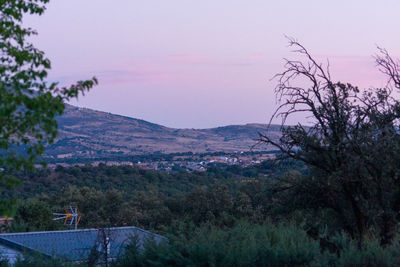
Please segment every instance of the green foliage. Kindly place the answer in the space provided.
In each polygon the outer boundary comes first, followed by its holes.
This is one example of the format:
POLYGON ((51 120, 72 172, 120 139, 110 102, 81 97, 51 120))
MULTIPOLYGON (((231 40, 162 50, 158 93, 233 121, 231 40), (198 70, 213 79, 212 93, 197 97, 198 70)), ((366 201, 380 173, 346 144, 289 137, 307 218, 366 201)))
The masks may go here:
POLYGON ((81 266, 85 266, 86 265, 73 263, 63 260, 65 259, 51 258, 47 257, 37 253, 23 253, 23 257, 18 258, 14 265, 11 266, 20 267, 40 267, 44 266, 53 267, 70 267, 74 266, 76 267, 81 266))
POLYGON ((377 266, 398 266, 400 263, 400 257, 399 252, 400 246, 397 244, 384 247, 380 245, 380 241, 375 239, 371 241, 366 241, 361 251, 358 247, 358 244, 354 241, 350 241, 347 246, 342 252, 340 258, 336 260, 335 266, 357 266, 361 267, 370 266, 370 267, 377 266))
POLYGON ((40 217, 26 211, 40 208, 45 213, 63 211, 65 206, 72 204, 77 206, 82 214, 81 227, 96 227, 130 225, 152 229, 162 230, 167 228, 177 220, 189 221, 199 225, 203 223, 210 223, 222 226, 233 225, 237 219, 246 218, 255 222, 262 222, 265 218, 265 209, 268 204, 265 200, 265 185, 264 178, 255 179, 240 176, 227 172, 223 169, 218 172, 225 172, 224 177, 217 177, 214 171, 197 173, 182 172, 176 173, 167 173, 158 171, 142 170, 134 167, 122 166, 108 166, 102 165, 98 167, 87 166, 66 168, 59 167, 54 171, 43 169, 38 169, 32 172, 21 172, 16 176, 24 182, 20 187, 5 192, 12 199, 19 195, 29 197, 27 201, 23 201, 18 205, 16 214, 18 219, 13 227, 13 231, 22 231, 28 229, 53 229, 47 227, 39 227, 38 222, 40 217), (29 220, 28 216, 35 217, 29 220))
MULTIPOLYGON (((16 170, 33 168, 35 162, 38 156, 43 153, 46 144, 52 143, 57 133, 57 124, 55 117, 64 111, 64 101, 74 98, 92 88, 97 82, 96 77, 86 81, 80 81, 68 87, 58 87, 56 83, 49 83, 46 79, 51 66, 50 60, 46 58, 44 52, 34 47, 27 39, 36 33, 33 29, 23 27, 22 22, 25 14, 40 15, 45 11, 45 5, 50 1, 46 0, 29 0, 7 1, 1 0, 0 5, 0 140, 0 180, 2 188, 15 186, 16 182, 9 173, 16 170)), ((2 203, 1 206, 9 207, 11 203, 2 203)), ((6 208, 0 211, 5 212, 6 208)))
POLYGON ((398 266, 400 263, 400 256, 399 252, 400 248, 400 244, 397 239, 391 245, 381 246, 379 238, 373 237, 374 236, 367 237, 361 249, 360 249, 356 240, 350 238, 349 235, 342 233, 338 233, 330 236, 331 241, 336 247, 341 248, 335 253, 323 253, 314 265, 323 266, 354 266, 358 267, 371 266, 398 266))
MULTIPOLYGON (((22 231, 60 229, 65 229, 64 224, 51 222, 50 211, 62 211, 65 205, 76 204, 82 213, 81 228, 132 225, 155 231, 168 237, 169 241, 163 244, 146 243, 144 251, 134 239, 115 265, 124 266, 250 266, 398 266, 400 246, 398 241, 384 247, 379 245, 379 240, 372 235, 366 239, 360 250, 357 242, 348 235, 340 232, 341 226, 334 213, 327 210, 299 210, 294 213, 290 211, 302 202, 304 195, 290 195, 287 190, 272 194, 270 190, 287 185, 282 181, 301 178, 301 172, 292 171, 277 179, 251 179, 218 170, 202 173, 189 173, 183 172, 175 174, 153 171, 146 171, 124 166, 102 167, 88 167, 58 168, 54 171, 42 169, 28 175, 32 182, 29 194, 36 196, 20 202, 16 211, 14 223, 9 231, 22 231), (224 173, 220 178, 214 173, 224 173), (68 183, 76 185, 67 187, 68 183), (42 193, 49 190, 49 194, 42 193)), ((25 263, 40 266, 49 259, 33 258, 26 258, 25 263)), ((22 187, 17 190, 29 190, 22 187)))
POLYGON ((141 251, 134 241, 127 249, 126 253, 120 260, 119 266, 231 266, 305 266, 310 264, 319 254, 319 248, 318 243, 309 239, 305 232, 291 225, 285 226, 275 226, 271 224, 263 225, 253 225, 243 222, 227 230, 206 226, 195 229, 193 232, 177 237, 171 237, 168 243, 159 244, 151 243, 147 244, 146 249, 141 251))
MULTIPOLYGON (((261 225, 242 221, 231 228, 220 228, 215 226, 207 225, 196 227, 180 223, 177 229, 168 236, 168 242, 156 243, 152 240, 145 241, 144 248, 137 238, 133 237, 121 253, 118 259, 110 264, 110 266, 245 266, 357 266, 361 267, 368 266, 398 266, 400 262, 400 245, 397 241, 393 245, 382 247, 379 243, 379 239, 370 237, 365 240, 363 247, 359 250, 357 241, 352 239, 346 234, 338 234, 331 236, 331 242, 341 249, 334 252, 326 251, 321 247, 321 243, 309 237, 306 232, 294 224, 277 224, 265 223, 261 225)), ((17 261, 17 266, 91 266, 90 258, 88 262, 73 263, 60 259, 55 258, 51 259, 40 255, 27 253, 24 258, 17 261)), ((1 266, 9 266, 4 261, 1 266)))
POLYGON ((221 177, 212 172, 198 172, 190 173, 183 171, 176 173, 168 173, 159 171, 147 170, 143 170, 136 167, 124 166, 108 166, 101 164, 97 167, 93 167, 89 165, 79 167, 77 166, 67 168, 59 167, 54 171, 46 169, 37 169, 33 171, 20 172, 15 175, 23 182, 22 186, 14 190, 10 190, 5 192, 10 198, 15 197, 17 194, 26 197, 31 197, 37 194, 44 193, 57 193, 61 189, 74 185, 78 187, 87 186, 98 190, 105 191, 108 189, 114 189, 128 193, 132 193, 136 191, 159 191, 166 195, 172 195, 181 192, 190 192, 196 187, 213 185, 218 183, 233 184, 242 177, 225 171, 225 177, 221 177))
POLYGON ((12 169, 17 169, 31 167, 34 159, 43 152, 45 144, 53 141, 57 133, 57 124, 54 117, 61 114, 64 108, 63 101, 76 97, 79 93, 87 91, 97 83, 96 79, 81 81, 69 87, 58 88, 56 83, 49 84, 46 80, 48 72, 51 67, 50 61, 45 57, 44 52, 39 50, 26 40, 37 33, 33 30, 22 26, 23 17, 27 13, 41 15, 45 10, 45 5, 50 1, 46 0, 26 0, 24 1, 0 1, 0 59, 1 63, 0 68, 0 149, 5 153, 0 159, 0 166, 6 166, 12 169), (24 146, 24 154, 16 148, 24 146))
POLYGON ((33 231, 40 231, 55 230, 58 225, 52 220, 53 216, 49 206, 44 202, 36 200, 29 200, 19 203, 16 209, 16 213, 14 216, 14 221, 11 227, 10 231, 26 232, 33 231))
POLYGON ((134 238, 118 261, 116 266, 361 266, 396 266, 400 265, 399 243, 384 247, 380 246, 379 239, 373 238, 366 239, 363 247, 359 250, 357 241, 352 239, 346 234, 338 234, 331 236, 331 242, 341 249, 334 252, 322 249, 320 242, 310 238, 306 232, 293 224, 280 224, 276 226, 272 224, 256 225, 242 222, 231 228, 221 229, 207 225, 197 228, 184 228, 183 234, 174 233, 166 243, 156 244, 152 242, 146 243, 144 251, 134 238))

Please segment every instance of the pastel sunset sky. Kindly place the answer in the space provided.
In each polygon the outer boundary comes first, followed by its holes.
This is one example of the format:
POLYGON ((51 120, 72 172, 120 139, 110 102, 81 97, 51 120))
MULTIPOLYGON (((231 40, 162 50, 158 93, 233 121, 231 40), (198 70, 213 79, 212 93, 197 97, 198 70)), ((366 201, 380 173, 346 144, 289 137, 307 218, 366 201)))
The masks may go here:
MULTIPOLYGON (((52 61, 50 79, 65 84, 95 76, 99 79, 100 84, 87 94, 71 104, 142 119, 167 126, 183 128, 205 128, 231 124, 266 123, 277 105, 272 91, 277 81, 271 80, 273 75, 283 70, 283 58, 293 58, 285 35, 297 38, 321 63, 329 59, 334 80, 350 82, 366 87, 383 85, 384 80, 374 66, 373 57, 377 45, 386 48, 394 58, 400 56, 399 14, 400 10, 400 0, 374 1, 370 0, 332 1, 310 0, 297 1, 281 0, 200 0, 52 0, 43 16, 26 18, 26 24, 40 32, 33 40, 36 46, 43 50, 52 61)), ((295 119, 288 123, 296 123, 295 119)))

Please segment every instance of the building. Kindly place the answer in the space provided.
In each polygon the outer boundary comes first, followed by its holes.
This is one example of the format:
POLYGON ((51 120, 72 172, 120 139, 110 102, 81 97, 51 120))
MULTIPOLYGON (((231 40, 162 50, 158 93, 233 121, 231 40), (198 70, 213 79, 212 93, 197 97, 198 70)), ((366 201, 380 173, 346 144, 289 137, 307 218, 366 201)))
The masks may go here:
POLYGON ((15 262, 18 257, 22 257, 23 252, 28 252, 39 253, 46 257, 56 257, 63 258, 70 261, 87 261, 89 257, 94 251, 104 259, 110 260, 115 259, 126 245, 134 238, 138 241, 138 245, 143 248, 143 243, 147 240, 152 240, 158 243, 167 239, 164 237, 136 227, 116 227, 114 228, 90 229, 85 229, 58 231, 28 232, 0 234, 0 250, 1 256, 8 259, 11 264, 15 262))

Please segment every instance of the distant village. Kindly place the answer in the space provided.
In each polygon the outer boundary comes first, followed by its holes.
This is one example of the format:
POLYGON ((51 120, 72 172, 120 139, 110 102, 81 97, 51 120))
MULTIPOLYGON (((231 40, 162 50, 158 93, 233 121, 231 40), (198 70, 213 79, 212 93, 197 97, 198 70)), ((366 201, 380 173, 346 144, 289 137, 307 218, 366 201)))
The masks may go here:
POLYGON ((247 167, 252 165, 259 164, 264 161, 276 158, 276 154, 271 152, 259 153, 237 152, 227 154, 221 153, 217 155, 213 154, 209 155, 205 154, 177 155, 165 158, 151 157, 140 160, 108 160, 104 159, 100 160, 95 160, 91 162, 76 162, 72 163, 66 162, 60 162, 47 164, 49 168, 53 169, 59 166, 67 167, 72 166, 83 166, 89 164, 93 166, 99 166, 100 164, 104 164, 108 166, 134 166, 148 170, 158 170, 170 172, 185 171, 193 172, 194 171, 206 171, 209 167, 219 165, 237 165, 241 167, 247 167))

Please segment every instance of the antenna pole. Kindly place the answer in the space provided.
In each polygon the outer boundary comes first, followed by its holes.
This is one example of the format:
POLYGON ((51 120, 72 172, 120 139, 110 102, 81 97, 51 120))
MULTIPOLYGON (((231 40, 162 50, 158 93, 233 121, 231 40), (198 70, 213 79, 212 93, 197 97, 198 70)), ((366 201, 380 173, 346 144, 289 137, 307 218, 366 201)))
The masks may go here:
MULTIPOLYGON (((79 215, 76 207, 75 206, 74 213, 75 214, 76 214, 74 217, 74 229, 77 230, 78 221, 78 217, 79 215)), ((72 206, 71 209, 73 209, 72 206)))
POLYGON ((81 215, 77 207, 73 207, 72 205, 69 205, 69 209, 65 208, 65 213, 53 213, 54 216, 57 216, 52 220, 64 220, 64 224, 73 225, 75 230, 77 230, 78 225, 81 218, 81 215))

